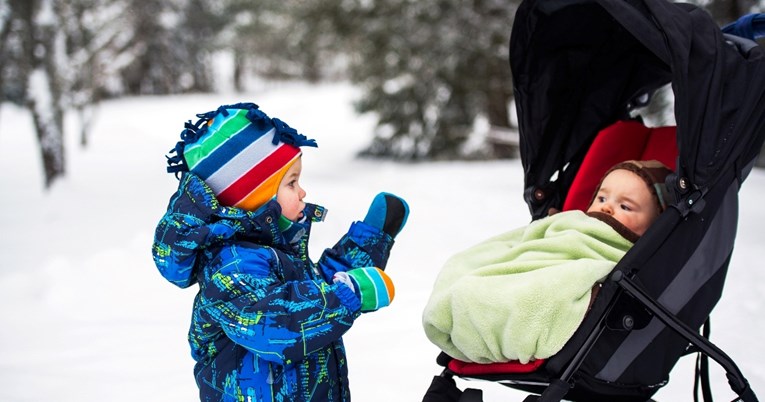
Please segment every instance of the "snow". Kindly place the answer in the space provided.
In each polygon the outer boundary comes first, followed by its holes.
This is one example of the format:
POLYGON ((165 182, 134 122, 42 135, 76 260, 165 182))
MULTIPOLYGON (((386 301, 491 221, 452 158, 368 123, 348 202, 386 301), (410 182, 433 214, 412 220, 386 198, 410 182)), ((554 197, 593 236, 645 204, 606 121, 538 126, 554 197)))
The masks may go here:
MULTIPOLYGON (((420 323, 420 315, 438 270, 449 255, 489 236, 527 223, 530 215, 522 199, 522 170, 519 161, 415 163, 409 164, 357 159, 353 155, 369 141, 374 122, 372 116, 356 116, 351 105, 358 92, 347 84, 270 84, 244 95, 202 95, 130 98, 103 103, 95 120, 89 149, 78 148, 76 118, 67 116, 68 175, 45 192, 40 161, 29 113, 6 103, 0 109, 0 241, 0 400, 14 402, 54 399, 61 401, 188 401, 198 398, 186 336, 195 289, 180 290, 162 279, 153 264, 150 251, 154 228, 178 182, 165 172, 165 155, 174 145, 186 120, 196 120, 195 114, 215 109, 219 104, 252 101, 320 143, 318 149, 305 149, 303 183, 310 199, 329 208, 328 221, 315 226, 310 252, 315 259, 338 238, 353 220, 362 219, 373 196, 381 190, 396 193, 407 199, 412 210, 408 225, 398 238, 387 270, 397 285, 396 299, 389 308, 361 317, 346 336, 352 393, 355 401, 419 401, 434 375, 441 371, 434 361, 439 351, 425 339, 420 323)), ((765 395, 765 346, 757 341, 765 329, 765 284, 759 237, 765 217, 765 171, 755 170, 742 188, 739 234, 724 294, 712 317, 712 340, 734 359, 755 389, 765 395)), ((672 373, 670 382, 655 398, 660 401, 692 401, 693 357, 681 360, 672 373)), ((458 380, 459 385, 483 388, 485 401, 523 400, 525 394, 494 383, 458 380)), ((717 399, 734 399, 721 368, 712 363, 713 387, 717 399)))

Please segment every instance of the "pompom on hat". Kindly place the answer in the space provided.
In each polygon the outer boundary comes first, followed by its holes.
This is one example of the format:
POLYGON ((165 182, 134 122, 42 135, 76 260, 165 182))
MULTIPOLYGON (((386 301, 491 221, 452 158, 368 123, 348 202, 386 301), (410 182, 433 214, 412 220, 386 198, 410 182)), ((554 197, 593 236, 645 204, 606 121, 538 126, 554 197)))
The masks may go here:
POLYGON ((213 111, 196 115, 200 119, 194 124, 187 122, 181 134, 181 139, 168 157, 168 172, 173 173, 188 171, 197 175, 211 188, 221 204, 253 211, 259 208, 275 196, 284 174, 301 155, 300 146, 317 147, 316 141, 308 139, 279 119, 270 118, 253 103, 240 103, 231 105, 224 105, 213 111))

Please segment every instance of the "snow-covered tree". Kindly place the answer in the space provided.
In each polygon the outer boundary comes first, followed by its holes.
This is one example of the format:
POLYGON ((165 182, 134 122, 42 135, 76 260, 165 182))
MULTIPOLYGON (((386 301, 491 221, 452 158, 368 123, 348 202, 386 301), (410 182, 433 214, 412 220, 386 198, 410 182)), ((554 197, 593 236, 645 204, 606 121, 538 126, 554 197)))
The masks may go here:
POLYGON ((127 30, 127 40, 121 53, 126 61, 120 71, 120 82, 125 93, 137 95, 146 94, 164 94, 209 91, 215 88, 211 73, 212 64, 210 55, 215 43, 215 39, 223 21, 210 3, 199 0, 144 0, 130 2, 130 6, 125 16, 126 20, 123 29, 127 30))
POLYGON ((67 63, 60 66, 61 74, 66 85, 65 98, 65 105, 75 111, 79 119, 80 143, 84 148, 88 143, 88 135, 99 102, 105 95, 118 65, 121 46, 120 39, 124 31, 120 18, 127 8, 126 2, 109 0, 71 0, 58 3, 58 10, 62 29, 66 39, 66 53, 67 63))
POLYGON ((31 112, 39 140, 46 188, 65 172, 63 117, 66 110, 75 110, 80 119, 80 142, 87 145, 88 131, 99 100, 127 94, 161 94, 211 90, 214 86, 210 54, 221 26, 220 7, 215 8, 200 0, 0 0, 0 84, 3 100, 25 105, 31 112))
POLYGON ((22 64, 20 71, 26 84, 25 93, 25 104, 32 114, 42 160, 45 186, 50 187, 54 180, 65 173, 63 134, 63 108, 61 102, 63 94, 63 89, 59 67, 66 64, 64 52, 64 38, 60 28, 61 24, 55 9, 57 0, 47 0, 23 1, 15 0, 10 3, 14 14, 19 21, 23 56, 20 59, 22 64))
MULTIPOLYGON (((8 48, 8 43, 10 36, 13 19, 12 11, 8 0, 0 0, 0 55, 7 55, 6 49, 8 48)), ((3 89, 3 95, 5 95, 4 90, 6 88, 5 83, 6 66, 9 64, 7 58, 0 58, 0 89, 3 89)))
POLYGON ((221 48, 228 48, 234 53, 235 69, 234 77, 236 89, 245 90, 244 78, 248 75, 254 75, 268 79, 297 79, 315 82, 344 73, 343 54, 346 51, 339 40, 338 34, 331 22, 335 16, 337 0, 325 0, 321 2, 308 2, 301 0, 290 0, 259 2, 244 0, 226 0, 226 15, 232 16, 227 20, 219 42, 221 48))
POLYGON ((337 23, 349 38, 351 73, 352 79, 364 89, 365 93, 358 105, 361 112, 375 112, 379 117, 379 125, 373 142, 365 154, 410 159, 450 159, 463 157, 465 145, 480 119, 488 123, 488 127, 510 128, 509 105, 513 98, 508 57, 508 43, 517 1, 503 0, 385 0, 373 2, 358 0, 340 2, 342 12, 337 23))

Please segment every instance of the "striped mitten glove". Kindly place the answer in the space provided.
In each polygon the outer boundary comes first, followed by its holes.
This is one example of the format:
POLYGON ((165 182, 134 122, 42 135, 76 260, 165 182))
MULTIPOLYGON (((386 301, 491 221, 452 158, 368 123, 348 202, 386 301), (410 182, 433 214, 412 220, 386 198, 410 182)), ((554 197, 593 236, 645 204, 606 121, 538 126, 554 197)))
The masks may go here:
POLYGON ((401 198, 392 194, 383 192, 378 194, 374 198, 364 219, 364 222, 381 230, 394 238, 401 230, 405 226, 409 212, 408 204, 401 198))
POLYGON ((395 293, 395 289, 391 278, 383 271, 376 267, 365 267, 350 270, 346 272, 336 272, 333 278, 334 283, 341 282, 348 286, 361 299, 361 312, 368 312, 375 311, 390 304, 394 297, 395 293))

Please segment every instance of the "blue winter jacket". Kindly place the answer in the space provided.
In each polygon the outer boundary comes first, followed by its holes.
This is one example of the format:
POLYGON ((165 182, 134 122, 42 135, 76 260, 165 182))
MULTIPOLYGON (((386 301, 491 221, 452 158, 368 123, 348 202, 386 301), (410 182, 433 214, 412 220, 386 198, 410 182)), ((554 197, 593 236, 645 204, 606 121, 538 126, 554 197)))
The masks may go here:
POLYGON ((197 176, 186 172, 156 230, 153 251, 154 261, 165 279, 183 288, 199 283, 199 291, 195 299, 189 335, 192 357, 197 361, 194 371, 201 401, 350 401, 346 357, 341 337, 360 314, 360 300, 346 285, 331 283, 334 272, 367 266, 385 267, 393 240, 390 236, 362 222, 356 222, 334 247, 326 250, 316 265, 309 259, 307 249, 311 223, 323 220, 325 209, 309 204, 304 211, 307 218, 284 231, 279 228, 280 206, 273 200, 255 212, 220 205, 209 187, 197 176))

